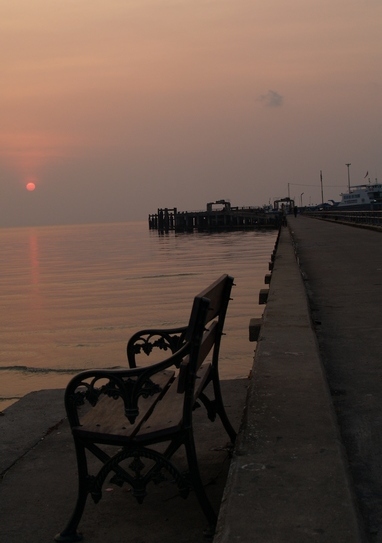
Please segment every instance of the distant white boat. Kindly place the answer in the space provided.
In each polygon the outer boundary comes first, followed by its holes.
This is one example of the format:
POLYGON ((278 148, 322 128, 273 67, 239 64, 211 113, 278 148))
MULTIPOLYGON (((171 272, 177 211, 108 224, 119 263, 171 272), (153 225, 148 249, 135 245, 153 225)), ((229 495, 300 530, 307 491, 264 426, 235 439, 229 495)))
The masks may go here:
POLYGON ((363 184, 352 186, 349 192, 341 194, 341 200, 338 204, 338 208, 367 209, 371 209, 382 206, 382 183, 369 184, 363 184))

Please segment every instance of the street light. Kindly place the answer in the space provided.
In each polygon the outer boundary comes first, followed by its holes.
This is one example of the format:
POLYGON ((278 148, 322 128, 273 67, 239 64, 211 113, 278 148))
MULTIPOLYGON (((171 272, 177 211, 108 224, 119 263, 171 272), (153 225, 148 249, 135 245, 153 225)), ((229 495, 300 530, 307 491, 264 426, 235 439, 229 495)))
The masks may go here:
POLYGON ((302 209, 302 197, 304 194, 304 193, 303 191, 300 195, 300 206, 302 209))
POLYGON ((323 188, 322 175, 322 170, 320 170, 320 176, 321 192, 321 196, 322 204, 324 204, 323 188))
POLYGON ((347 166, 348 176, 348 191, 350 194, 350 169, 351 163, 347 163, 346 166, 347 166))

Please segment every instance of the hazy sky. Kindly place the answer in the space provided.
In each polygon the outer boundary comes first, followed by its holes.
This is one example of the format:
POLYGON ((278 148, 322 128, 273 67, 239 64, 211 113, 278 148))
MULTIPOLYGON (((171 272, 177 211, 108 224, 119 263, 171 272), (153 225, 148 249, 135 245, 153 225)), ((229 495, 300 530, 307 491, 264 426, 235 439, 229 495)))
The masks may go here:
POLYGON ((350 163, 351 184, 362 182, 367 170, 372 181, 382 178, 382 0, 122 0, 0 0, 0 226, 143 220, 159 207, 177 207, 181 210, 205 209, 206 202, 226 198, 234 205, 263 205, 289 194, 305 204, 321 202, 320 169, 323 175, 324 199, 337 198, 347 185, 346 163, 350 163), (25 189, 27 182, 34 182, 37 188, 32 192, 25 189))

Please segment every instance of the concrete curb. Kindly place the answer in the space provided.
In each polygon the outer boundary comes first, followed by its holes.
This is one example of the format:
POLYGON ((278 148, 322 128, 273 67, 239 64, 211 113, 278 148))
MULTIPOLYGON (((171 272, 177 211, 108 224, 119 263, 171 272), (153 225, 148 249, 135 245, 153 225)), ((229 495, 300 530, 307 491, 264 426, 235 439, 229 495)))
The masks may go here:
POLYGON ((0 443, 0 478, 21 458, 30 450, 34 447, 65 419, 64 400, 63 402, 64 392, 61 388, 56 390, 43 390, 29 393, 20 400, 6 409, 4 416, 0 417, 0 432, 2 437, 0 443))

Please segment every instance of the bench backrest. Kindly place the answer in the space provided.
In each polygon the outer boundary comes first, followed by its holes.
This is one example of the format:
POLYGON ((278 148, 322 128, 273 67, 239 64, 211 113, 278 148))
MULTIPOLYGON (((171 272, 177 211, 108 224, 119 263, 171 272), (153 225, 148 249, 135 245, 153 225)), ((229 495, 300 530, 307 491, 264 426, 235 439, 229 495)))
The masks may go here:
MULTIPOLYGON (((194 391, 196 375, 201 365, 212 349, 212 365, 217 373, 217 368, 221 338, 228 304, 233 283, 233 278, 227 275, 223 275, 194 298, 188 325, 182 340, 175 352, 171 349, 171 355, 160 362, 145 367, 133 367, 129 369, 95 370, 90 370, 83 372, 72 379, 67 388, 65 396, 65 400, 69 419, 72 427, 79 424, 77 407, 87 401, 93 406, 97 405, 101 396, 107 396, 115 400, 119 399, 123 401, 125 415, 132 425, 138 429, 142 417, 141 400, 147 407, 147 397, 153 406, 162 396, 165 392, 165 388, 155 384, 156 378, 159 374, 171 375, 170 369, 179 368, 179 372, 177 390, 178 394, 184 394, 184 411, 190 414, 194 399, 194 391)), ((151 347, 149 341, 139 344, 137 348, 151 352, 151 347)), ((152 335, 150 331, 148 335, 150 340, 152 335)))
MULTIPOLYGON (((205 317, 204 328, 209 330, 212 322, 216 319, 216 324, 211 330, 211 334, 205 334, 201 340, 200 351, 200 358, 204 359, 213 345, 213 364, 218 364, 218 359, 220 346, 227 309, 233 284, 233 278, 228 275, 223 275, 195 297, 188 328, 186 335, 186 341, 191 339, 191 335, 194 333, 195 319, 199 319, 198 315, 197 306, 200 300, 208 300, 208 310, 205 317)), ((198 365, 203 361, 200 359, 198 365)))
MULTIPOLYGON (((206 298, 210 301, 206 321, 206 324, 216 318, 218 318, 224 326, 224 321, 230 297, 231 290, 233 285, 233 278, 228 275, 223 275, 208 287, 199 293, 195 298, 195 300, 201 298, 206 298)), ((190 325, 193 316, 191 312, 190 325)))

